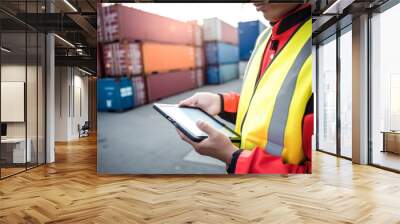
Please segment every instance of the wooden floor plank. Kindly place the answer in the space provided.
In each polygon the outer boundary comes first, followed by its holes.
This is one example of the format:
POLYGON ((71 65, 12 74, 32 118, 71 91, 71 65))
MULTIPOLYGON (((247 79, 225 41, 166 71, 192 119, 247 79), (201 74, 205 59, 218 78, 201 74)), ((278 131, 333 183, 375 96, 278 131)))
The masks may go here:
POLYGON ((205 176, 188 175, 184 176, 161 175, 157 176, 144 175, 134 176, 98 176, 96 172, 96 139, 94 136, 65 144, 56 144, 56 163, 43 166, 0 181, 0 223, 400 223, 400 175, 368 166, 355 165, 348 161, 318 152, 314 153, 313 175, 292 175, 285 177, 278 175, 220 176, 209 175, 205 176))

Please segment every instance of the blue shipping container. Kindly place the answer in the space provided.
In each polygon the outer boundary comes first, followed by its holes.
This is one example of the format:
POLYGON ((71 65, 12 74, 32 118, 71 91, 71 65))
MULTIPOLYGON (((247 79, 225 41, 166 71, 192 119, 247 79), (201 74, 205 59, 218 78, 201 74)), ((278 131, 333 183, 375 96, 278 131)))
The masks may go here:
POLYGON ((238 77, 238 66, 237 62, 232 64, 223 64, 215 66, 209 66, 207 69, 207 83, 210 84, 219 84, 224 83, 231 80, 239 78, 238 77))
POLYGON ((116 78, 105 78, 97 80, 97 97, 98 111, 120 111, 133 108, 134 103, 132 83, 131 79, 125 78, 114 79, 116 78))
POLYGON ((238 25, 239 33, 239 52, 240 60, 249 60, 255 45, 256 40, 259 35, 265 28, 264 24, 263 24, 259 21, 250 21, 248 22, 239 22, 239 27, 238 25))
POLYGON ((239 60, 239 51, 237 46, 225 43, 217 42, 209 42, 208 44, 207 42, 205 47, 207 62, 210 65, 215 65, 229 63, 237 63, 239 60))

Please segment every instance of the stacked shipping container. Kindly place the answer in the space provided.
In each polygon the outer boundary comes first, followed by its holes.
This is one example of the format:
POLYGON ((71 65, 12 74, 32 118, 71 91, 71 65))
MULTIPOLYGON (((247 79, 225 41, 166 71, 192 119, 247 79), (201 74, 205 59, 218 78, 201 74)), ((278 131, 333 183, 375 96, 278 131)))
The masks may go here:
MULTIPOLYGON (((177 21, 172 19, 116 4, 108 7, 103 7, 98 10, 98 41, 102 42, 104 66, 104 72, 103 76, 113 77, 117 84, 119 78, 124 77, 131 79, 133 94, 134 106, 143 105, 146 101, 150 102, 182 92, 196 87, 202 85, 202 72, 198 70, 203 68, 201 27, 194 23, 189 23, 177 21)), ((99 98, 99 109, 102 100, 103 99, 99 98)))
POLYGON ((237 78, 238 74, 238 64, 239 58, 238 45, 238 36, 237 29, 222 21, 217 18, 204 19, 203 25, 205 46, 205 52, 207 60, 207 84, 218 84, 226 82, 231 80, 237 78))
POLYGON ((235 28, 216 18, 204 19, 203 28, 195 21, 183 22, 117 4, 98 8, 98 69, 99 73, 98 86, 98 104, 99 110, 112 111, 120 111, 151 102, 201 86, 206 82, 210 84, 220 84, 236 78, 243 73, 252 51, 256 38, 264 28, 260 22, 256 21, 239 23, 239 31, 235 28))
POLYGON ((102 7, 99 13, 101 29, 98 29, 98 40, 101 42, 113 42, 123 40, 143 40, 153 42, 167 43, 182 44, 186 44, 190 45, 194 43, 192 26, 188 23, 181 22, 161 16, 153 14, 129 7, 118 5, 119 4, 106 7, 102 7))
POLYGON ((265 28, 265 26, 259 21, 250 21, 248 22, 239 22, 238 29, 239 27, 239 56, 240 60, 239 65, 239 73, 241 78, 243 78, 248 61, 250 59, 253 49, 254 49, 256 40, 259 35, 265 28))
POLYGON ((203 34, 201 26, 197 25, 197 21, 190 21, 189 23, 192 25, 193 29, 193 34, 195 49, 195 57, 196 61, 195 63, 196 67, 195 72, 196 82, 196 86, 199 87, 203 86, 205 82, 204 72, 205 68, 205 59, 203 45, 203 34))

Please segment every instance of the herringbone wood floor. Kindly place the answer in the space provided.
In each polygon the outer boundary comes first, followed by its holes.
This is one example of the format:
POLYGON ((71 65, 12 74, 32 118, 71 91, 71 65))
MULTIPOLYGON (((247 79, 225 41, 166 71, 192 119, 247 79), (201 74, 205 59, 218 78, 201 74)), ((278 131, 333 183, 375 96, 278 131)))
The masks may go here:
POLYGON ((375 223, 400 223, 400 175, 381 170, 373 167, 353 165, 348 161, 320 153, 314 153, 314 173, 310 175, 293 175, 285 178, 278 175, 228 176, 96 176, 96 138, 90 137, 80 141, 57 145, 57 163, 40 167, 7 179, 0 181, 0 223, 173 223, 375 223))

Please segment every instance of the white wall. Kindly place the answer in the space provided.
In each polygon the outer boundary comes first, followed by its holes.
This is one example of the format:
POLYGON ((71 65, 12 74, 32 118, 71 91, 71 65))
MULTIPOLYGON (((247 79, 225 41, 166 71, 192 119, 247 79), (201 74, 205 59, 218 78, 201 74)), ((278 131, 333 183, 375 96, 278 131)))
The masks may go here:
MULTIPOLYGON (((1 81, 14 81, 25 82, 25 79, 26 69, 25 65, 12 64, 8 64, 4 65, 4 63, 1 67, 1 81)), ((7 124, 7 133, 8 137, 24 137, 25 135, 25 123, 23 122, 12 122, 7 124)), ((1 110, 5 110, 7 108, 1 108, 1 110)))
POLYGON ((88 78, 84 76, 80 71, 75 68, 69 67, 56 67, 56 76, 55 109, 56 128, 55 141, 68 141, 79 138, 78 124, 83 125, 84 122, 88 120, 88 78), (81 114, 79 109, 82 109, 81 114), (82 108, 79 108, 80 104, 82 108))
MULTIPOLYGON (((7 64, 9 65, 2 65, 1 68, 1 80, 4 81, 18 81, 25 82, 25 76, 26 72, 25 69, 26 69, 25 65, 11 64, 7 64)), ((7 137, 25 137, 25 122, 9 122, 11 123, 7 123, 7 137)), ((5 110, 7 108, 1 108, 1 110, 5 110)))
POLYGON ((65 67, 56 67, 55 70, 55 141, 68 141, 69 124, 68 126, 69 108, 69 102, 68 104, 69 99, 68 90, 70 82, 69 68, 65 67))
MULTIPOLYGON (((36 74, 36 66, 28 66, 17 64, 3 64, 1 67, 1 81, 9 81, 26 82, 25 77, 28 71, 28 81, 29 85, 36 85, 36 80, 29 80, 31 74, 36 74)), ((25 130, 26 122, 7 122, 7 133, 8 137, 25 137, 25 130)), ((27 88, 27 105, 36 108, 36 88, 27 88), (30 105, 33 101, 35 105, 30 105)), ((28 109, 27 119, 29 123, 28 125, 28 129, 32 128, 36 131, 36 121, 37 117, 36 114, 32 113, 32 108, 28 109)), ((6 108, 2 108, 2 110, 6 110, 6 108)), ((28 130, 28 138, 30 133, 28 130)))
POLYGON ((74 84, 73 82, 75 93, 74 91, 75 96, 73 96, 75 100, 75 113, 72 114, 75 115, 72 120, 72 131, 71 133, 74 138, 78 137, 78 130, 77 128, 78 124, 83 125, 85 121, 88 121, 88 77, 84 76, 81 76, 82 73, 78 73, 78 76, 76 73, 77 70, 75 70, 74 80, 74 84), (80 103, 81 108, 77 107, 78 102, 76 101, 78 100, 82 101, 80 103), (80 99, 76 97, 80 95, 80 99), (80 90, 80 93, 77 92, 80 90), (78 110, 81 109, 81 112, 78 110))

